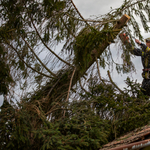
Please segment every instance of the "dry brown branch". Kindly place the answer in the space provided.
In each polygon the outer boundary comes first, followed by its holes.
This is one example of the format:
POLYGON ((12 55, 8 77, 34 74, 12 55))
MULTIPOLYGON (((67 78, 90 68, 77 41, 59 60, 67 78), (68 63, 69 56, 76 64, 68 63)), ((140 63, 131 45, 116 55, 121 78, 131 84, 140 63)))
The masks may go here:
POLYGON ((107 72, 108 74, 108 78, 109 76, 110 81, 116 88, 117 89, 123 94, 125 93, 113 82, 113 81, 110 75, 109 69, 107 72))
POLYGON ((95 57, 97 66, 98 74, 101 81, 105 84, 104 80, 101 78, 100 72, 99 68, 98 61, 97 57, 95 57))
POLYGON ((67 102, 69 98, 70 88, 71 90, 72 81, 74 74, 76 70, 76 67, 75 67, 72 74, 70 81, 70 83, 67 96, 66 101, 67 102))
MULTIPOLYGON (((69 95, 71 87, 74 74, 76 70, 76 67, 75 67, 72 74, 70 81, 68 92, 67 96, 66 101, 67 102, 69 98, 69 95)), ((66 111, 64 109, 64 113, 63 117, 65 117, 65 113, 66 111)))

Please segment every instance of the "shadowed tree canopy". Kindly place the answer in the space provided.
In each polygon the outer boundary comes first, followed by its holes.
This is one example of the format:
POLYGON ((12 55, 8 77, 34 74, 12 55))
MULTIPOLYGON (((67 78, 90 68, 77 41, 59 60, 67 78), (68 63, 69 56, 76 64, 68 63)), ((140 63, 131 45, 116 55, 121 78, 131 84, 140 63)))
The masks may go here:
MULTIPOLYGON (((0 75, 0 92, 5 95, 4 103, 1 108, 0 117, 0 138, 2 149, 61 149, 99 149, 104 144, 112 140, 122 134, 148 123, 150 112, 148 108, 150 104, 145 98, 140 91, 140 84, 128 78, 126 82, 129 88, 122 90, 113 82, 108 70, 109 81, 100 75, 100 68, 115 66, 118 72, 127 73, 135 70, 134 65, 131 60, 129 50, 125 49, 124 45, 120 41, 120 51, 122 54, 122 65, 115 62, 109 46, 114 40, 119 42, 118 34, 123 31, 128 32, 130 37, 133 35, 142 40, 141 31, 139 27, 139 22, 146 33, 149 32, 150 11, 149 6, 149 0, 124 0, 120 8, 114 9, 104 15, 96 16, 93 18, 85 19, 74 4, 73 0, 0 0, 0 63, 3 68, 0 75), (143 120, 139 121, 135 125, 135 120, 143 120)), ((130 39, 133 45, 135 43, 130 39)))

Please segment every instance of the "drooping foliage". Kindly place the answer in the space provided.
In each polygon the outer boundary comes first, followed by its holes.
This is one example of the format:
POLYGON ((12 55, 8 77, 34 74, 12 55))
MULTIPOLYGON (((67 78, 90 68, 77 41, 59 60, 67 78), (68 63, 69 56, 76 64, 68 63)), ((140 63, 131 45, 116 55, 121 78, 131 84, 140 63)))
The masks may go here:
MULTIPOLYGON (((133 35, 142 40, 141 31, 137 22, 137 18, 141 20, 141 24, 146 32, 149 32, 149 26, 148 22, 150 18, 149 9, 149 0, 125 0, 120 8, 112 10, 106 14, 92 19, 85 20, 74 4, 72 0, 26 0, 22 1, 10 0, 0 0, 0 42, 2 47, 0 47, 0 64, 4 67, 0 76, 1 93, 5 94, 5 99, 0 112, 0 141, 1 149, 55 149, 88 149, 99 149, 106 143, 127 132, 147 124, 149 121, 149 99, 141 93, 139 84, 129 78, 126 80, 127 88, 122 91, 113 81, 108 73, 109 80, 100 76, 100 68, 111 67, 115 63, 117 71, 125 73, 133 71, 134 66, 130 58, 129 50, 125 50, 123 45, 121 50, 123 63, 119 64, 113 59, 111 50, 107 46, 116 39, 120 31, 128 32, 130 37, 133 35), (131 18, 126 27, 116 29, 115 27, 119 19, 125 14, 129 15, 131 18), (21 94, 16 99, 15 92, 21 94), (96 52, 102 51, 98 56, 96 52), (17 83, 15 87, 11 82, 17 83), (18 86, 20 89, 19 93, 17 90, 18 86)), ((132 39, 129 40, 134 44, 132 39)))
POLYGON ((0 74, 0 94, 7 94, 8 92, 9 84, 14 82, 13 81, 13 80, 10 73, 10 69, 8 63, 7 65, 7 60, 6 56, 8 54, 6 54, 7 52, 1 44, 0 47, 0 67, 1 65, 0 74))

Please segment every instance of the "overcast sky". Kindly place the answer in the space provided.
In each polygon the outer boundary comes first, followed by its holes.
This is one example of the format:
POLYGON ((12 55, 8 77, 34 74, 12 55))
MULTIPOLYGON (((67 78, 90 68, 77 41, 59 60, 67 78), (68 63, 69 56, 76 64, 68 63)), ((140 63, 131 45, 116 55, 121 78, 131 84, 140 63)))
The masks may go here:
MULTIPOLYGON (((112 8, 116 8, 120 7, 123 2, 123 0, 73 0, 73 1, 80 12, 85 19, 91 17, 89 16, 97 15, 95 16, 102 15, 108 13, 111 9, 112 8)), ((122 88, 125 86, 124 81, 127 77, 128 76, 132 77, 133 80, 137 79, 137 81, 141 83, 142 82, 142 78, 141 75, 142 71, 141 58, 137 57, 133 59, 133 61, 137 71, 136 72, 136 73, 124 75, 119 75, 115 72, 114 71, 111 75, 113 79, 121 89, 122 88)), ((107 70, 101 70, 102 76, 105 77, 107 76, 107 70)), ((113 51, 114 51, 118 48, 113 45, 111 47, 112 52, 113 51)), ((1 105, 3 101, 3 97, 1 95, 0 97, 0 105, 1 105)), ((148 37, 148 34, 143 33, 143 35, 145 38, 148 37)))
POLYGON ((123 0, 73 0, 73 1, 78 9, 85 18, 87 18, 92 15, 100 15, 108 13, 111 9, 112 6, 113 9, 116 8, 120 7, 123 2, 123 0))

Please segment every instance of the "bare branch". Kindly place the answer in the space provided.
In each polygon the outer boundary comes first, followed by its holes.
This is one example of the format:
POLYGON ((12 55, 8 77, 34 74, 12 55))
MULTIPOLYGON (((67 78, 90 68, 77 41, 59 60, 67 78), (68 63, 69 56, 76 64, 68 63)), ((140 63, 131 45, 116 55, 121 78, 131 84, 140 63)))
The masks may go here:
POLYGON ((101 81, 105 84, 104 80, 101 78, 99 67, 97 57, 95 57, 97 66, 99 77, 101 81))
POLYGON ((72 74, 70 81, 69 89, 68 90, 68 94, 66 100, 67 102, 68 100, 70 91, 72 83, 72 81, 74 74, 76 70, 76 67, 75 67, 72 74))
POLYGON ((109 78, 111 83, 123 94, 125 93, 113 82, 113 81, 110 75, 109 69, 108 72, 107 70, 108 76, 109 78))
MULTIPOLYGON (((76 67, 75 67, 72 74, 70 81, 70 83, 67 96, 66 101, 67 102, 69 98, 69 95, 71 87, 74 74, 76 70, 76 67)), ((64 118, 65 116, 65 112, 67 111, 64 111, 64 118)))
POLYGON ((78 10, 73 1, 71 0, 71 2, 79 15, 83 20, 86 24, 88 26, 90 26, 87 22, 83 17, 79 11, 78 10))

